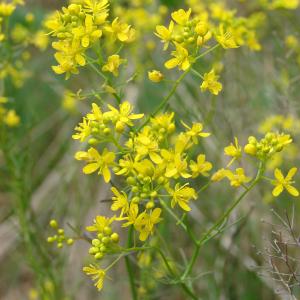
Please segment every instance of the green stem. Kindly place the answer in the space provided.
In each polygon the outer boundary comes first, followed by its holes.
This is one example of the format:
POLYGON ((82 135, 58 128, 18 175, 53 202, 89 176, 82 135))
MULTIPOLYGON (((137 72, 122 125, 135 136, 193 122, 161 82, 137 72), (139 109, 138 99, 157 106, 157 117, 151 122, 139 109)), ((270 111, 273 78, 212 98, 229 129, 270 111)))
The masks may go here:
MULTIPOLYGON (((157 251, 158 253, 161 257, 167 269, 170 274, 174 279, 176 282, 180 283, 180 285, 184 292, 189 295, 192 299, 197 300, 198 298, 193 292, 185 283, 181 282, 180 281, 177 274, 175 272, 170 265, 168 260, 167 258, 161 249, 157 247, 131 247, 133 248, 123 249, 124 252, 128 252, 141 251, 152 250, 150 249, 157 251)), ((127 257, 125 257, 125 261, 127 257)), ((135 299, 137 298, 132 298, 135 299)))
POLYGON ((190 70, 190 68, 188 68, 175 82, 171 90, 168 94, 163 100, 157 107, 152 114, 148 116, 148 117, 144 122, 138 129, 137 131, 140 131, 143 127, 149 123, 150 119, 154 117, 157 113, 161 111, 168 102, 173 95, 176 91, 177 88, 181 82, 183 80, 190 70))
POLYGON ((170 99, 174 94, 176 92, 177 88, 181 82, 189 72, 192 68, 193 65, 196 61, 209 53, 219 47, 219 44, 216 44, 216 45, 210 48, 206 51, 202 53, 194 59, 194 60, 190 67, 182 73, 180 77, 176 80, 171 90, 168 94, 163 100, 157 107, 154 111, 145 121, 138 129, 137 131, 140 131, 144 126, 148 124, 151 118, 152 118, 159 112, 163 109, 170 99))
MULTIPOLYGON (((89 63, 88 65, 99 75, 104 79, 105 83, 107 82, 110 86, 111 84, 111 83, 108 77, 103 74, 94 64, 93 61, 91 61, 88 57, 87 60, 89 63)), ((119 105, 121 102, 121 98, 116 94, 112 94, 116 100, 119 105)))
POLYGON ((193 73, 197 76, 203 80, 204 80, 203 74, 202 76, 198 71, 193 68, 191 68, 192 73, 193 73))
MULTIPOLYGON (((130 261, 129 256, 125 256, 125 262, 130 285, 132 297, 133 300, 138 300, 138 298, 135 283, 134 279, 134 275, 132 267, 130 261)), ((130 247, 132 242, 133 227, 132 226, 129 228, 128 235, 127 246, 130 247)))
POLYGON ((231 213, 246 195, 251 191, 261 178, 263 176, 264 170, 264 164, 265 163, 261 162, 256 176, 252 183, 251 184, 233 203, 225 212, 219 219, 205 234, 202 238, 198 241, 191 259, 186 269, 181 278, 183 282, 190 273, 191 273, 195 263, 199 255, 200 250, 203 245, 213 237, 216 235, 210 235, 228 218, 231 213))
POLYGON ((193 234, 189 229, 189 227, 185 225, 183 221, 174 213, 162 199, 160 199, 160 202, 161 204, 166 210, 177 222, 183 228, 185 232, 187 232, 189 236, 195 244, 197 244, 197 240, 195 238, 193 234))

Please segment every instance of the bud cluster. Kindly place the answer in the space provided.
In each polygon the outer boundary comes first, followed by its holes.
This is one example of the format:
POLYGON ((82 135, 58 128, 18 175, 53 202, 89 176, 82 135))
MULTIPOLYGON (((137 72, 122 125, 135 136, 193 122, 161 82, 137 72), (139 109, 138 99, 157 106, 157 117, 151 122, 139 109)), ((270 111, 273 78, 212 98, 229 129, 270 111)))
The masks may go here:
POLYGON ((56 232, 56 234, 47 238, 48 243, 52 243, 56 242, 57 248, 63 248, 64 244, 69 246, 73 244, 74 242, 75 241, 71 238, 66 237, 65 234, 64 229, 61 228, 60 229, 56 220, 51 220, 49 224, 56 232))
POLYGON ((269 133, 266 133, 265 137, 258 141, 254 136, 250 136, 248 139, 248 144, 245 145, 244 150, 247 154, 258 157, 261 160, 265 160, 271 157, 276 153, 281 152, 284 148, 285 147, 292 142, 292 137, 291 139, 290 135, 281 133, 282 134, 271 132, 267 132, 269 133))

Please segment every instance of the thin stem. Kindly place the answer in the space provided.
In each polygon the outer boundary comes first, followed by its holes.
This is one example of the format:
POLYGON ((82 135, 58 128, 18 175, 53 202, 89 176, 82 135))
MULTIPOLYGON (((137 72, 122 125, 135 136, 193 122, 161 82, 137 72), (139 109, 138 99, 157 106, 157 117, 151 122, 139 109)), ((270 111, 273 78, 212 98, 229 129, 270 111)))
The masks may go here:
MULTIPOLYGON (((87 59, 89 63, 88 65, 99 75, 104 79, 105 83, 109 83, 107 84, 111 85, 111 83, 108 77, 103 74, 94 64, 92 60, 89 59, 91 58, 87 58, 87 59)), ((119 105, 121 103, 121 99, 118 94, 113 93, 112 95, 113 95, 119 105)))
POLYGON ((203 74, 202 76, 198 71, 193 68, 191 68, 192 73, 193 73, 197 76, 203 80, 204 80, 203 74))
POLYGON ((261 178, 263 176, 264 170, 264 164, 265 163, 261 162, 256 176, 255 178, 251 184, 233 203, 225 212, 219 219, 205 234, 202 238, 198 241, 191 259, 186 269, 181 278, 181 280, 185 280, 187 276, 191 273, 195 263, 199 255, 200 250, 203 245, 215 235, 211 235, 229 216, 231 213, 235 208, 247 194, 251 191, 261 178))
MULTIPOLYGON (((138 300, 138 298, 135 284, 134 277, 133 269, 132 268, 129 257, 127 256, 125 256, 125 262, 130 285, 132 297, 133 300, 138 300)), ((132 225, 129 229, 128 234, 127 246, 129 247, 131 246, 133 230, 133 229, 132 225)))
POLYGON ((163 107, 167 104, 169 100, 173 95, 176 91, 177 88, 181 82, 183 80, 190 70, 190 68, 188 68, 185 72, 181 74, 181 75, 175 82, 171 90, 168 94, 163 100, 157 107, 154 111, 144 122, 138 129, 137 131, 140 131, 143 127, 149 123, 150 119, 163 109, 163 107))
POLYGON ((194 59, 194 60, 190 67, 182 73, 180 77, 176 80, 171 90, 163 100, 157 107, 154 111, 145 121, 138 129, 137 131, 140 131, 143 127, 149 123, 150 119, 163 109, 170 99, 174 94, 176 92, 177 88, 181 82, 189 72, 192 68, 193 64, 197 62, 196 61, 209 53, 219 47, 219 44, 216 44, 216 45, 210 48, 206 51, 202 53, 194 59))
POLYGON ((195 244, 197 244, 197 240, 195 238, 193 234, 190 230, 189 227, 184 224, 183 220, 178 217, 168 206, 161 198, 160 201, 161 204, 166 210, 177 222, 184 230, 184 231, 188 233, 189 236, 195 244))

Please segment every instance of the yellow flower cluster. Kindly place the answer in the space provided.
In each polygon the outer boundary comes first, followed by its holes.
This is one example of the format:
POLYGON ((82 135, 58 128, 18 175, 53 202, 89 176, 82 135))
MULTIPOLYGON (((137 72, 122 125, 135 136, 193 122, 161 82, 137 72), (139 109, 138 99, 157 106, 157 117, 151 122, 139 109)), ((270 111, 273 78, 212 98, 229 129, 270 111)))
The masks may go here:
MULTIPOLYGON (((290 135, 281 133, 281 134, 273 132, 267 132, 265 137, 258 141, 253 135, 248 138, 248 143, 244 147, 244 153, 254 156, 261 162, 263 172, 270 162, 292 142, 290 135)), ((251 178, 246 176, 243 168, 239 167, 233 172, 228 168, 236 159, 239 164, 242 156, 242 148, 239 144, 238 140, 235 136, 235 142, 224 148, 224 154, 232 158, 226 169, 223 168, 214 173, 211 178, 212 181, 219 181, 226 178, 230 181, 231 186, 236 187, 243 186, 247 189, 249 188, 243 184, 250 182, 251 178)), ((298 190, 292 186, 292 178, 298 169, 294 167, 289 171, 287 176, 285 178, 281 172, 277 167, 274 172, 275 180, 270 180, 275 187, 272 193, 276 198, 285 188, 291 195, 297 197, 299 194, 298 190)), ((270 169, 271 164, 269 166, 270 169)), ((271 179, 265 178, 269 180, 271 179)))
POLYGON ((117 176, 124 177, 127 187, 119 191, 116 186, 112 188, 113 198, 112 211, 120 210, 120 214, 116 221, 125 221, 124 227, 131 225, 137 230, 141 241, 145 241, 154 229, 154 225, 160 221, 161 208, 157 207, 164 198, 169 198, 172 207, 178 205, 185 211, 190 211, 189 200, 198 198, 196 192, 188 183, 181 184, 181 178, 185 180, 201 176, 207 176, 212 167, 211 163, 207 162, 205 154, 199 154, 194 161, 188 153, 192 146, 198 144, 200 138, 208 137, 208 133, 203 132, 203 127, 201 123, 193 123, 191 127, 183 123, 185 131, 175 135, 174 113, 166 113, 148 119, 138 132, 134 129, 134 120, 143 118, 143 114, 133 114, 130 102, 122 102, 118 109, 108 104, 109 111, 103 112, 94 102, 92 110, 74 130, 78 131, 72 137, 82 142, 87 141, 94 146, 99 145, 103 150, 99 151, 96 147, 91 147, 86 151, 80 151, 75 154, 76 160, 83 160, 88 163, 83 169, 83 173, 90 174, 97 171, 104 178, 105 182, 110 182, 112 170, 117 176), (116 151, 108 151, 108 143, 115 146, 116 151), (127 140, 123 139, 128 136, 127 140))
POLYGON ((97 236, 92 241, 92 246, 89 250, 89 253, 95 257, 95 259, 102 259, 107 252, 112 253, 118 249, 117 244, 119 241, 119 236, 117 233, 113 232, 110 226, 112 222, 113 222, 115 218, 107 218, 103 216, 97 216, 92 226, 87 226, 87 230, 92 232, 96 232, 97 236))
MULTIPOLYGON (((85 235, 90 243, 89 253, 94 261, 101 260, 109 254, 120 255, 107 269, 94 264, 83 268, 84 272, 94 280, 97 288, 101 291, 107 271, 128 251, 133 251, 141 245, 144 250, 144 243, 153 235, 159 223, 163 220, 165 211, 169 213, 180 223, 174 210, 178 209, 181 213, 189 212, 200 191, 196 180, 200 177, 209 177, 213 166, 211 162, 207 161, 206 154, 197 152, 200 141, 211 134, 203 131, 203 124, 199 122, 188 124, 184 122, 176 123, 173 112, 162 112, 184 76, 190 71, 203 80, 200 87, 203 92, 207 91, 217 96, 223 88, 219 80, 220 69, 218 63, 209 68, 202 76, 194 67, 198 59, 220 46, 224 49, 235 48, 245 45, 256 52, 261 47, 257 39, 256 30, 262 22, 264 16, 258 12, 247 17, 238 17, 235 10, 228 9, 223 1, 205 4, 195 0, 187 1, 191 8, 174 11, 168 26, 157 25, 155 34, 161 39, 165 50, 171 49, 171 57, 164 64, 167 69, 177 68, 184 72, 152 115, 147 116, 134 112, 134 107, 129 101, 121 101, 123 93, 118 94, 112 86, 121 66, 127 62, 120 54, 124 44, 134 40, 136 33, 124 20, 146 30, 153 25, 151 21, 147 24, 146 16, 140 7, 143 2, 138 0, 128 6, 134 8, 132 12, 117 5, 109 12, 109 0, 76 0, 46 21, 46 25, 55 40, 52 45, 56 51, 55 58, 59 64, 52 69, 58 74, 66 74, 66 79, 72 74, 77 74, 80 66, 90 65, 105 81, 105 87, 117 99, 118 107, 107 103, 107 107, 93 103, 91 109, 77 126, 72 137, 82 143, 85 148, 75 154, 75 159, 84 163, 83 174, 99 174, 111 187, 110 209, 113 217, 97 215, 92 225, 85 229, 93 234, 85 235), (120 247, 118 233, 113 230, 116 221, 123 228, 128 228, 128 249, 120 247), (118 16, 109 21, 109 13, 121 15, 126 11, 126 16, 121 20, 118 16), (137 20, 135 13, 145 16, 145 20, 137 20), (96 58, 88 56, 92 52, 96 58), (141 241, 138 245, 136 237, 141 241), (214 45, 210 44, 213 39, 214 45)), ((264 179, 266 164, 292 142, 291 135, 270 131, 261 139, 250 136, 246 145, 242 148, 237 138, 228 146, 224 148, 224 154, 231 158, 226 167, 215 172, 210 178, 204 188, 213 181, 219 181, 226 178, 232 187, 243 187, 248 193, 260 179, 264 179), (254 157, 261 163, 256 177, 247 176, 241 162, 244 153, 254 157), (230 168, 234 164, 239 164, 234 169, 230 168)), ((292 180, 297 168, 292 168, 285 178, 279 168, 274 171, 275 180, 268 179, 274 186, 273 195, 277 196, 285 189, 294 196, 300 195, 292 180)), ((147 73, 150 80, 157 83, 164 80, 165 75, 156 69, 147 73)), ((286 130, 294 121, 278 118, 271 123, 286 130)), ((55 237, 49 238, 61 244, 64 239, 63 231, 55 237)), ((73 103, 73 95, 66 93, 66 103, 73 103)), ((156 22, 165 11, 162 7, 162 12, 157 15, 156 22)), ((120 85, 128 83, 134 76, 120 85)), ((247 193, 242 193, 241 199, 247 193)))
MULTIPOLYGON (((207 90, 217 96, 222 89, 222 84, 218 81, 219 76, 213 68, 202 76, 202 75, 192 68, 196 61, 201 58, 204 54, 199 52, 204 48, 208 48, 207 53, 218 45, 222 46, 224 49, 235 48, 246 45, 253 50, 260 50, 260 46, 257 40, 255 29, 261 21, 261 15, 254 15, 248 18, 237 17, 235 11, 228 10, 223 3, 206 5, 199 5, 192 1, 189 2, 191 7, 187 10, 181 9, 170 14, 172 18, 168 26, 160 25, 156 26, 156 34, 161 40, 164 45, 163 49, 166 50, 170 47, 173 48, 171 52, 172 58, 165 62, 166 69, 172 69, 176 67, 180 70, 187 71, 191 69, 198 77, 200 77, 203 81, 200 87, 203 92, 207 90), (215 46, 208 45, 211 39, 217 42, 215 46), (193 8, 194 14, 192 13, 193 8)), ((156 76, 159 74, 153 72, 148 74, 151 81, 158 82, 163 78, 156 76)))
POLYGON ((195 59, 198 52, 199 48, 204 46, 212 38, 212 33, 209 29, 208 23, 197 18, 191 18, 192 9, 186 10, 181 9, 172 13, 172 19, 167 27, 160 25, 156 26, 156 34, 164 44, 164 50, 168 50, 169 44, 176 48, 171 52, 172 58, 165 63, 165 67, 169 69, 175 68, 176 66, 183 71, 187 70, 195 59))
POLYGON ((286 146, 292 142, 292 137, 291 139, 290 135, 281 133, 282 134, 271 132, 267 132, 269 133, 266 133, 265 137, 258 141, 254 136, 250 136, 248 139, 248 144, 245 145, 244 150, 247 154, 258 157, 259 159, 264 161, 268 159, 274 155, 275 154, 282 151, 284 148, 286 146))
MULTIPOLYGON (((58 12, 52 16, 45 22, 45 26, 50 30, 50 34, 58 40, 51 44, 56 51, 55 55, 58 65, 52 67, 55 73, 60 74, 66 73, 66 78, 69 78, 71 74, 78 74, 78 67, 87 65, 87 50, 93 47, 100 47, 100 39, 105 33, 112 41, 118 41, 122 43, 128 43, 134 40, 135 34, 135 30, 129 25, 116 18, 110 23, 108 20, 109 12, 109 0, 81 0, 62 8, 62 11, 58 12)), ((122 61, 117 55, 109 56, 107 64, 103 67, 105 71, 113 72, 117 76, 117 70, 122 61)))

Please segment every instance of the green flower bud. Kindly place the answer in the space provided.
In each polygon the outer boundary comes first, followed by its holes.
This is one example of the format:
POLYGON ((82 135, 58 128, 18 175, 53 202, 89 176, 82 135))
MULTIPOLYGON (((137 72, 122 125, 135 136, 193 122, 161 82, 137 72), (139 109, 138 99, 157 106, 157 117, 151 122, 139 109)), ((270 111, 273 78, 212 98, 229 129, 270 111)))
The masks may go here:
POLYGON ((89 254, 93 255, 99 252, 99 248, 97 247, 91 247, 89 250, 89 254))
POLYGON ((96 247, 98 247, 100 244, 100 240, 96 239, 93 239, 92 241, 92 245, 96 247))
POLYGON ((110 237, 112 242, 116 243, 119 242, 119 235, 116 233, 112 233, 110 237))
POLYGON ((133 185, 137 182, 136 181, 134 177, 132 176, 131 176, 126 179, 126 180, 128 184, 133 185))
POLYGON ((74 242, 75 241, 71 238, 70 237, 67 241, 68 246, 69 245, 72 245, 74 242))
POLYGON ((55 229, 58 227, 57 221, 53 219, 49 222, 49 224, 50 226, 55 229))
POLYGON ((58 229, 58 234, 60 235, 64 235, 64 229, 58 229))
POLYGON ((52 243, 56 240, 52 237, 48 237, 47 240, 48 243, 52 243))
POLYGON ((155 205, 154 201, 150 201, 146 204, 146 208, 148 209, 152 209, 155 205))
POLYGON ((247 144, 244 148, 244 152, 251 155, 255 155, 257 152, 257 151, 256 147, 252 144, 247 144))
POLYGON ((97 259, 101 259, 104 255, 103 253, 99 252, 97 254, 96 253, 94 257, 97 259))
POLYGON ((111 241, 110 240, 108 237, 104 237, 101 239, 102 243, 107 244, 111 241))
POLYGON ((109 227, 105 227, 104 230, 103 230, 106 235, 110 235, 112 233, 112 229, 109 227))

